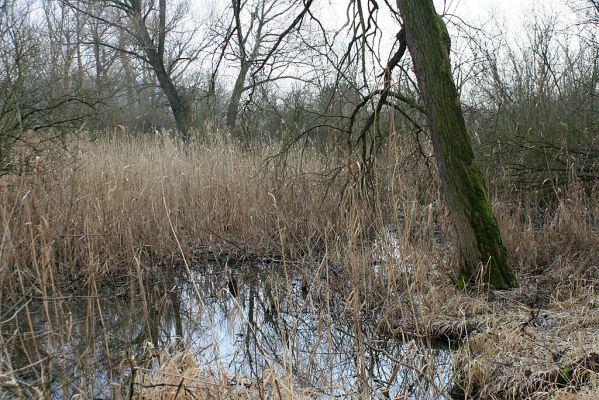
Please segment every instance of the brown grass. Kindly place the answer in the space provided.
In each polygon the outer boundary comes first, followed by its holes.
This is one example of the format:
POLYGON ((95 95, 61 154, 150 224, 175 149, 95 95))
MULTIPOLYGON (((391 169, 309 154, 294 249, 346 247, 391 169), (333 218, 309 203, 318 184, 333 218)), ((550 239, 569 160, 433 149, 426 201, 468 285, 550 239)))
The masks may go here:
POLYGON ((265 370, 259 379, 251 379, 241 376, 232 376, 224 370, 219 371, 203 366, 198 365, 195 352, 191 350, 166 348, 158 355, 160 367, 153 369, 137 368, 135 378, 135 398, 150 400, 192 399, 233 400, 255 400, 267 398, 275 398, 280 400, 303 399, 315 398, 315 394, 308 389, 299 389, 291 374, 282 374, 272 369, 265 370))
MULTIPOLYGON (((422 301, 410 324, 402 323, 390 324, 394 333, 450 340, 459 346, 454 359, 454 383, 458 388, 459 397, 487 399, 555 398, 582 399, 596 398, 599 392, 599 302, 597 290, 599 279, 599 205, 596 191, 589 194, 576 184, 560 190, 554 205, 536 209, 533 195, 526 193, 507 193, 494 204, 511 261, 518 272, 520 288, 506 292, 492 291, 484 287, 471 289, 465 293, 457 293, 448 285, 431 279, 425 280, 430 287, 421 287, 418 292, 422 301)), ((390 309, 391 315, 405 314, 405 305, 398 302, 390 309)), ((422 248, 417 254, 427 254, 422 248)), ((387 315, 385 321, 393 320, 387 315)))
POLYGON ((266 157, 276 154, 276 148, 267 148, 255 153, 243 152, 234 146, 219 144, 210 148, 194 147, 184 151, 168 139, 137 139, 126 138, 105 138, 95 142, 79 139, 71 156, 44 166, 45 174, 4 177, 0 180, 0 223, 3 228, 3 238, 0 250, 0 287, 15 289, 15 273, 27 282, 51 279, 58 273, 64 282, 83 281, 92 276, 108 280, 130 270, 137 258, 173 265, 173 259, 180 259, 176 236, 187 255, 222 258, 297 258, 306 252, 318 251, 323 241, 322 233, 336 229, 341 214, 339 188, 334 186, 326 193, 327 183, 318 184, 306 177, 305 172, 317 173, 325 169, 326 158, 319 154, 305 152, 301 161, 288 156, 286 169, 275 172, 274 166, 263 163, 266 157))
MULTIPOLYGON (((0 249, 0 288, 5 302, 13 302, 27 294, 60 295, 82 285, 106 285, 130 275, 148 276, 155 269, 181 268, 188 260, 268 260, 299 265, 304 282, 322 297, 334 297, 346 303, 347 317, 356 321, 356 333, 362 321, 383 335, 414 339, 429 346, 439 339, 461 345, 455 355, 455 384, 465 396, 484 398, 590 398, 599 388, 594 354, 599 354, 599 301, 596 294, 599 277, 599 193, 577 185, 556 189, 554 202, 540 203, 532 193, 512 192, 508 181, 494 183, 504 191, 498 192, 494 204, 507 248, 522 287, 509 292, 496 292, 480 286, 465 293, 454 290, 451 226, 433 178, 422 168, 404 169, 400 150, 394 149, 379 163, 376 203, 366 201, 347 160, 311 149, 293 152, 268 164, 263 161, 278 152, 276 146, 247 152, 224 142, 182 149, 167 138, 104 137, 95 143, 82 138, 73 142, 68 156, 48 157, 36 174, 0 177, 0 224, 3 228, 0 249)), ((195 382, 198 390, 209 390, 215 398, 236 398, 224 374, 196 365, 189 351, 166 357, 160 369, 141 371, 137 378, 143 390, 140 398, 169 398, 195 382)), ((297 398, 292 377, 266 373, 264 377, 290 390, 289 398, 297 398)), ((250 389, 238 387, 241 398, 262 398, 250 389)))

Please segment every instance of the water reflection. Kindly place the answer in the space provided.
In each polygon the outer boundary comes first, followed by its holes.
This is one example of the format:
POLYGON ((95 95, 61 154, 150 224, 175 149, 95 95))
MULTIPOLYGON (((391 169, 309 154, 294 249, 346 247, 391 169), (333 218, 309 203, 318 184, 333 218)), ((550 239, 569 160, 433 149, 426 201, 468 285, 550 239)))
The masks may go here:
POLYGON ((367 395, 371 398, 444 398, 451 375, 451 357, 448 351, 377 337, 369 327, 355 322, 342 299, 336 299, 335 294, 319 285, 307 286, 304 280, 287 278, 290 274, 280 267, 258 267, 230 269, 225 266, 210 265, 196 269, 193 286, 185 277, 167 274, 141 286, 137 277, 132 277, 129 284, 118 291, 89 289, 86 296, 33 298, 21 303, 3 299, 1 306, 1 322, 3 362, 0 368, 0 398, 30 397, 40 393, 49 394, 54 398, 68 398, 75 394, 100 398, 120 398, 126 394, 133 364, 153 368, 157 363, 152 353, 179 342, 196 350, 199 365, 217 369, 224 368, 230 376, 259 380, 268 369, 291 374, 299 387, 312 388, 324 398, 359 398, 367 395))

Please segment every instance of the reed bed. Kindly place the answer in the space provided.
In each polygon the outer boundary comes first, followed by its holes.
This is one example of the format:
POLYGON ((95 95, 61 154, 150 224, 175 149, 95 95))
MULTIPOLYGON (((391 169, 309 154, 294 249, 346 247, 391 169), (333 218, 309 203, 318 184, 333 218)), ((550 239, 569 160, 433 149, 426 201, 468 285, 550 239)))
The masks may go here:
POLYGON ((181 257, 181 250, 188 256, 209 256, 217 258, 280 258, 284 256, 298 257, 303 251, 319 249, 322 232, 335 228, 339 214, 339 190, 327 182, 319 184, 308 178, 306 173, 324 170, 327 160, 323 155, 303 153, 303 160, 286 159, 287 166, 281 171, 275 171, 273 165, 263 162, 267 157, 276 155, 277 148, 267 148, 249 153, 234 145, 215 144, 209 148, 197 146, 185 149, 166 137, 149 139, 126 137, 112 137, 94 141, 80 139, 73 143, 68 157, 55 158, 38 173, 2 177, 0 221, 4 230, 0 255, 0 287, 20 290, 13 286, 21 279, 28 284, 37 279, 50 280, 53 284, 84 281, 91 277, 106 281, 127 273, 138 261, 162 263, 164 268, 172 268, 181 257))
MULTIPOLYGON (((205 146, 193 145, 184 148, 166 136, 147 138, 106 135, 95 141, 84 135, 69 140, 69 152, 53 153, 28 174, 0 177, 0 223, 3 231, 0 247, 0 290, 2 303, 15 313, 27 308, 26 299, 68 296, 82 289, 96 295, 99 287, 149 279, 158 272, 185 271, 207 261, 228 267, 241 261, 269 264, 278 269, 295 268, 289 279, 301 276, 301 288, 327 305, 332 301, 343 304, 342 316, 355 324, 353 334, 362 350, 372 346, 365 338, 371 334, 413 341, 426 348, 441 343, 455 350, 453 392, 457 398, 590 398, 598 391, 599 324, 599 216, 598 189, 573 183, 556 189, 551 201, 513 188, 505 177, 490 183, 494 188, 494 205, 508 251, 522 286, 510 292, 497 292, 483 286, 456 292, 452 268, 455 259, 450 221, 443 206, 434 174, 423 167, 408 168, 410 154, 394 147, 377 163, 376 180, 365 190, 347 157, 308 147, 281 156, 277 144, 246 150, 223 139, 205 146)), ((302 398, 307 393, 294 386, 294 376, 265 375, 276 389, 266 394, 228 385, 226 374, 194 364, 192 352, 169 353, 159 370, 148 370, 134 379, 138 398, 174 398, 189 387, 179 382, 210 381, 213 398, 302 398), (283 386, 288 393, 276 395, 283 386), (219 392, 221 386, 234 391, 219 392)), ((437 382, 434 364, 420 372, 428 382, 437 382)), ((450 389, 433 385, 432 398, 448 396, 450 389)), ((2 365, 3 374, 10 375, 11 365, 2 365)))

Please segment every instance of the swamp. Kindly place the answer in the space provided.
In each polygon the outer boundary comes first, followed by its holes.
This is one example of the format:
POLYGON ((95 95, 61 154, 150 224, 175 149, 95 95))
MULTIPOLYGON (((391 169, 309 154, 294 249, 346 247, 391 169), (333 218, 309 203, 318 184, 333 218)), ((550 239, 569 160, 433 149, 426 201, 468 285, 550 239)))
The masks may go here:
POLYGON ((189 0, 0 0, 0 399, 596 399, 599 395, 599 44, 599 6, 595 0, 551 0, 549 6, 501 1, 491 14, 470 1, 375 1, 263 0, 202 2, 189 0), (508 20, 518 10, 529 13, 519 25, 508 20))

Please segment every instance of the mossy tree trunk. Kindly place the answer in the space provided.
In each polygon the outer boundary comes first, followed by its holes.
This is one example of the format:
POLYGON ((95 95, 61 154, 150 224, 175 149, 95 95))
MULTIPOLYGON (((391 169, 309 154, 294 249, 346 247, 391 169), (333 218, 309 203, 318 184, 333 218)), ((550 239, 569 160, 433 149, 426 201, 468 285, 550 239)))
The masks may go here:
POLYGON ((408 48, 412 57, 420 91, 425 105, 445 200, 457 235, 459 258, 457 269, 458 287, 462 288, 467 285, 476 282, 487 283, 498 289, 506 289, 516 287, 517 281, 509 263, 498 225, 491 206, 480 170, 476 164, 462 112, 458 93, 453 81, 449 57, 450 41, 445 24, 434 8, 432 0, 396 0, 404 23, 408 48))

